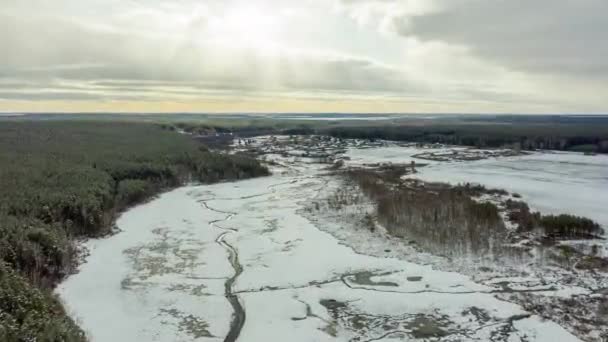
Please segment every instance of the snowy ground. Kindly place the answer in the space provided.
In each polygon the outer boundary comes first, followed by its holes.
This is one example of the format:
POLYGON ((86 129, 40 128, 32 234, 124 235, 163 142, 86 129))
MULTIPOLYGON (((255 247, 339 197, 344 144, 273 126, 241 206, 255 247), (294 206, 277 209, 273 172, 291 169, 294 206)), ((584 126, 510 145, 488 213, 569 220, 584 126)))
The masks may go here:
POLYGON ((569 153, 553 152, 551 153, 535 153, 525 156, 483 160, 463 163, 441 163, 429 166, 420 172, 420 178, 424 180, 456 183, 469 182, 476 182, 491 187, 504 189, 521 194, 526 201, 536 209, 546 213, 562 213, 566 210, 570 213, 591 218, 604 225, 608 226, 608 213, 605 209, 608 203, 608 156, 604 155, 588 156, 578 153, 569 153))
MULTIPOLYGON (((418 168, 417 178, 425 181, 455 183, 478 183, 490 188, 504 189, 510 192, 519 194, 534 210, 547 214, 571 214, 591 218, 608 229, 608 155, 587 156, 581 153, 559 152, 554 151, 536 152, 525 155, 512 157, 488 158, 483 160, 442 162, 420 159, 414 156, 430 151, 440 155, 452 150, 463 151, 469 149, 461 147, 446 147, 430 149, 423 149, 410 146, 403 147, 387 142, 387 146, 372 148, 349 148, 345 156, 349 158, 349 165, 358 166, 367 163, 391 163, 408 164, 414 162, 428 165, 423 168, 418 168)), ((608 239, 601 243, 604 247, 599 253, 604 256, 608 256, 608 239)))
MULTIPOLYGON (((398 254, 379 255, 352 248, 347 239, 340 239, 324 231, 340 231, 340 222, 322 230, 317 228, 320 223, 303 214, 302 209, 329 187, 332 181, 331 176, 323 176, 322 165, 286 162, 274 170, 274 176, 240 182, 180 188, 125 213, 117 223, 122 232, 102 240, 93 240, 87 243, 90 254, 78 273, 61 284, 57 291, 71 314, 88 333, 92 341, 233 341, 240 332, 239 341, 395 341, 399 340, 446 341, 578 341, 575 337, 558 325, 534 315, 515 304, 498 299, 495 286, 476 283, 463 274, 438 270, 430 264, 414 263, 398 254)), ((362 155, 352 156, 354 162, 372 150, 358 150, 362 155)))
MULTIPOLYGON (((537 152, 522 156, 497 158, 463 162, 439 162, 417 159, 413 157, 417 148, 403 148, 400 154, 397 146, 375 149, 361 149, 347 153, 354 161, 367 159, 408 163, 412 160, 422 163, 430 163, 426 167, 420 168, 416 177, 425 181, 455 183, 478 183, 490 188, 502 189, 521 195, 523 200, 529 204, 533 210, 548 214, 572 214, 590 218, 602 225, 608 230, 608 159, 606 155, 587 156, 580 153, 556 152, 537 152)), ((608 257, 608 240, 592 242, 604 247, 598 251, 599 256, 608 257)), ((573 245, 583 245, 589 242, 572 242, 573 245)))

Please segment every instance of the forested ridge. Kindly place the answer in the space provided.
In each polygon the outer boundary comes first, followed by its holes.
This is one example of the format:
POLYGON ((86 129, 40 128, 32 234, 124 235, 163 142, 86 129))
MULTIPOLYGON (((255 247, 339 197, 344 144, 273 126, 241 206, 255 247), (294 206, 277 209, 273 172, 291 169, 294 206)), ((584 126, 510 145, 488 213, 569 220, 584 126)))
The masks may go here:
POLYGON ((465 124, 443 125, 434 124, 422 125, 406 125, 343 127, 335 127, 323 130, 322 133, 341 138, 376 139, 428 143, 435 143, 470 146, 481 148, 490 148, 507 147, 528 150, 545 149, 554 150, 608 153, 608 127, 604 124, 544 124, 512 123, 510 124, 465 124))
POLYGON ((164 124, 164 128, 182 130, 193 134, 207 135, 211 133, 233 133, 242 137, 270 134, 297 135, 319 134, 348 139, 379 139, 396 141, 458 145, 482 148, 499 148, 503 147, 526 150, 535 150, 539 149, 586 152, 593 153, 608 153, 608 126, 604 120, 597 123, 572 121, 562 122, 536 122, 529 120, 521 120, 477 123, 473 122, 455 122, 439 123, 434 121, 422 122, 406 122, 376 123, 368 121, 360 122, 294 122, 268 121, 254 122, 249 126, 237 125, 228 121, 204 123, 188 122, 173 124, 164 124))
POLYGON ((65 314, 59 302, 51 293, 51 288, 70 271, 75 262, 74 238, 93 237, 108 233, 117 215, 126 208, 150 198, 162 191, 190 181, 207 183, 266 175, 268 171, 255 160, 245 156, 213 153, 189 137, 149 124, 98 122, 46 122, 1 122, 0 130, 0 341, 85 341, 85 335, 65 314))

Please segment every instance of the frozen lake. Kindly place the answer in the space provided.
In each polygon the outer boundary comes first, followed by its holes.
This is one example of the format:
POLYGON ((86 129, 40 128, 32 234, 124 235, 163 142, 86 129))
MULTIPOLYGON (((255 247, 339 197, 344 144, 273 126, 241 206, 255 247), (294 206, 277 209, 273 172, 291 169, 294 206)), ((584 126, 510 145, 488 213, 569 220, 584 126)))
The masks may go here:
POLYGON ((430 150, 410 147, 393 146, 364 149, 350 149, 346 155, 351 158, 351 164, 374 163, 409 163, 413 160, 418 163, 430 165, 419 169, 418 178, 429 181, 446 182, 454 184, 461 183, 479 183, 491 188, 498 188, 521 194, 531 207, 544 213, 568 213, 589 217, 608 227, 608 184, 608 155, 587 156, 580 153, 552 152, 536 152, 529 155, 515 157, 493 158, 483 160, 462 162, 441 162, 418 159, 412 156, 430 150))
POLYGON ((521 194, 525 200, 535 209, 545 213, 559 214, 564 213, 574 214, 591 218, 608 227, 608 156, 603 155, 589 156, 573 153, 534 153, 526 156, 484 160, 469 162, 437 163, 421 170, 420 177, 425 180, 455 183, 476 182, 490 187, 502 189, 521 194))

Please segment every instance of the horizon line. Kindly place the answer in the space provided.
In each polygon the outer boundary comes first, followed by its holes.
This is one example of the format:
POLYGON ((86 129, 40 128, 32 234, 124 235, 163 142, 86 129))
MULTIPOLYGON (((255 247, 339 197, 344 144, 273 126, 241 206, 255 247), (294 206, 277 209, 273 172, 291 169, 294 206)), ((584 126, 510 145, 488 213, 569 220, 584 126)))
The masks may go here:
POLYGON ((51 111, 47 112, 37 111, 28 112, 18 111, 0 111, 0 116, 14 116, 37 115, 309 115, 313 116, 330 115, 351 115, 355 116, 376 115, 380 116, 419 115, 488 115, 508 116, 510 115, 517 116, 608 116, 608 112, 604 113, 553 113, 549 112, 543 113, 529 113, 521 112, 517 113, 511 112, 498 112, 494 113, 486 112, 248 112, 242 111, 220 112, 178 112, 122 112, 118 111, 106 112, 83 112, 77 111, 71 112, 51 111))

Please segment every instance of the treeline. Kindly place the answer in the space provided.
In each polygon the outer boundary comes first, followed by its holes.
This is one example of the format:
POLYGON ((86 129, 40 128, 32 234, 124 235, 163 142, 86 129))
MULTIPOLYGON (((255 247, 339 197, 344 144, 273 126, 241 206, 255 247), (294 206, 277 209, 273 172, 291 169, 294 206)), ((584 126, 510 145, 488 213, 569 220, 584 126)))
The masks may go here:
POLYGON ((460 255, 471 253, 484 253, 491 252, 494 245, 505 237, 506 230, 498 209, 493 203, 478 203, 472 199, 473 193, 479 189, 466 187, 452 187, 448 185, 427 183, 423 186, 411 184, 396 185, 380 174, 367 170, 355 170, 346 172, 347 177, 358 185, 367 196, 373 199, 376 204, 377 220, 394 236, 412 239, 427 249, 443 254, 460 255))
POLYGON ((92 237, 108 233, 118 213, 128 207, 141 202, 166 189, 191 181, 207 183, 266 175, 268 171, 255 160, 245 156, 214 153, 187 136, 168 131, 151 124, 96 122, 3 122, 0 126, 0 302, 0 341, 84 341, 84 335, 67 317, 50 291, 53 285, 68 273, 74 262, 73 238, 78 237, 92 237))
POLYGON ((208 135, 218 135, 235 133, 242 137, 248 137, 269 134, 275 134, 283 132, 278 123, 274 123, 274 125, 263 122, 257 122, 257 120, 252 120, 252 124, 248 125, 237 121, 226 120, 215 123, 204 123, 190 122, 168 123, 160 124, 161 128, 168 130, 173 130, 182 131, 190 134, 203 136, 208 135))
MULTIPOLYGON (((506 191, 498 189, 488 189, 480 185, 465 184, 456 186, 439 183, 425 183, 415 180, 402 182, 399 174, 389 170, 360 170, 346 170, 345 177, 356 184, 366 196, 372 199, 376 206, 377 219, 392 235, 413 240, 427 249, 438 253, 452 255, 466 255, 473 254, 482 255, 508 252, 500 249, 509 235, 499 208, 493 203, 474 200, 483 195, 509 195, 506 191)), ((603 234, 603 230, 599 224, 590 219, 567 214, 557 215, 543 215, 537 212, 531 212, 527 204, 521 201, 507 200, 505 207, 507 218, 518 227, 517 233, 538 232, 540 237, 547 242, 568 239, 590 239, 597 238, 603 234)))
POLYGON ((271 134, 298 135, 318 134, 347 139, 385 140, 470 146, 481 148, 497 148, 506 147, 525 150, 535 150, 540 149, 602 153, 608 153, 608 126, 603 122, 596 124, 581 122, 538 122, 527 120, 521 122, 514 120, 509 122, 491 123, 464 123, 460 122, 438 123, 430 122, 425 124, 418 122, 410 124, 397 122, 393 123, 342 123, 338 122, 326 123, 313 122, 309 123, 270 121, 257 122, 253 125, 237 125, 229 121, 220 122, 216 124, 192 123, 162 124, 163 128, 169 130, 181 130, 195 135, 208 136, 213 135, 232 134, 242 137, 271 134))
POLYGON ((517 225, 520 232, 530 232, 536 230, 540 230, 546 239, 593 239, 603 234, 603 229, 598 223, 588 218, 568 214, 554 215, 543 215, 538 212, 532 212, 529 207, 525 202, 519 201, 507 200, 506 205, 508 212, 508 219, 517 225))
POLYGON ((207 122, 209 123, 191 122, 165 123, 158 124, 162 129, 180 131, 188 133, 196 136, 223 135, 234 135, 243 138, 265 135, 308 135, 320 133, 323 127, 326 127, 326 123, 305 123, 288 120, 256 119, 244 120, 234 120, 226 119, 226 120, 207 122))
POLYGON ((440 125, 436 124, 407 126, 401 124, 381 126, 352 126, 336 127, 325 129, 321 133, 340 138, 365 139, 373 140, 378 139, 426 143, 434 143, 469 146, 481 148, 493 148, 504 147, 519 148, 525 150, 547 149, 565 151, 569 150, 585 152, 608 153, 608 129, 607 125, 573 124, 467 124, 440 125))

